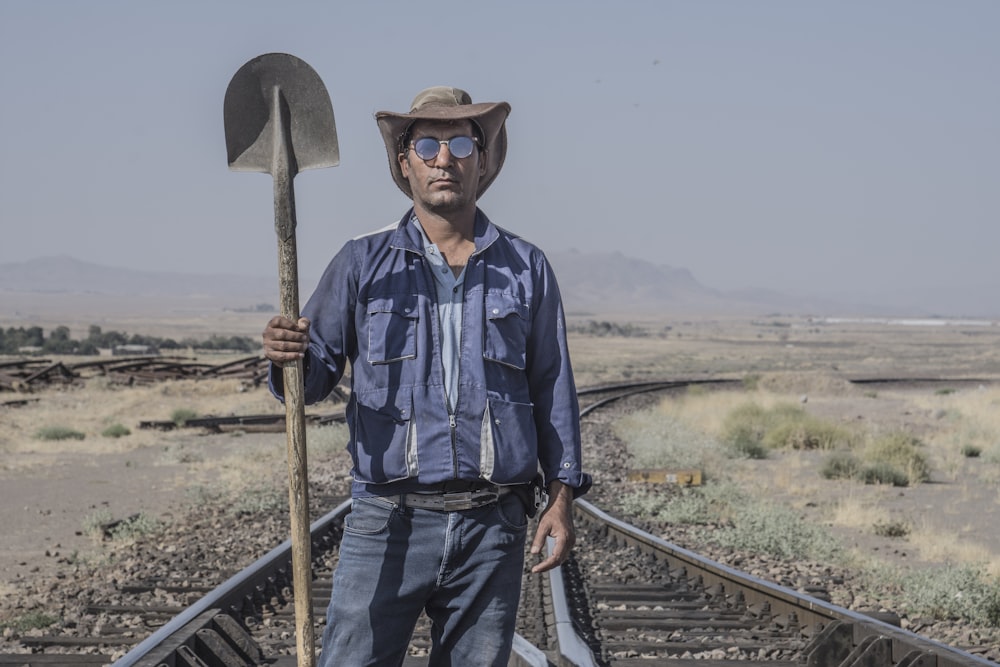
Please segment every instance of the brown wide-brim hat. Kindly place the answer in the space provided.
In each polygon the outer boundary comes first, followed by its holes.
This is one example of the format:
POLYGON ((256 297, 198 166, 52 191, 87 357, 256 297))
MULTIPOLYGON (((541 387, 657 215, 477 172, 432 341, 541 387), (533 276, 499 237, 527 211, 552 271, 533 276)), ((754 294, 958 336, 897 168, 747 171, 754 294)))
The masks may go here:
POLYGON ((448 121, 468 119, 478 126, 485 149, 486 169, 479 181, 477 198, 481 196, 494 180, 503 166, 507 148, 505 121, 512 107, 506 102, 472 104, 470 95, 463 90, 450 87, 438 86, 423 90, 414 99, 409 113, 379 111, 375 115, 386 148, 391 173, 396 184, 409 198, 413 198, 408 180, 403 175, 397 156, 405 150, 402 143, 407 137, 410 128, 416 120, 448 121))

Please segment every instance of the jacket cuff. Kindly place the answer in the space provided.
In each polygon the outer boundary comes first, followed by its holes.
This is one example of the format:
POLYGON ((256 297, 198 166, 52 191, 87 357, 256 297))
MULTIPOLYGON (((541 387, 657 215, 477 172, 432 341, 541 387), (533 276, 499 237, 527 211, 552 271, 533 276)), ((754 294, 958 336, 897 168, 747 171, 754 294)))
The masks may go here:
POLYGON ((573 489, 573 499, 575 499, 582 496, 588 492, 592 485, 593 481, 591 475, 577 470, 561 470, 554 476, 546 479, 546 489, 551 481, 558 481, 573 489))

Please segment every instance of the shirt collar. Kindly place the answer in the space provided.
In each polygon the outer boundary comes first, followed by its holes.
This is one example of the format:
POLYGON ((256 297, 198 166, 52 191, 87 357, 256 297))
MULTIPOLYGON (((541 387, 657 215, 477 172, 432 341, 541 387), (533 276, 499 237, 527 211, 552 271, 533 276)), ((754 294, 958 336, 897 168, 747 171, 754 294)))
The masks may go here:
MULTIPOLYGON (((401 219, 393 235, 391 246, 423 254, 429 241, 419 225, 411 224, 411 220, 415 220, 415 211, 411 208, 401 219)), ((474 233, 475 250, 473 254, 478 254, 491 245, 499 236, 498 230, 483 212, 477 208, 474 233)))

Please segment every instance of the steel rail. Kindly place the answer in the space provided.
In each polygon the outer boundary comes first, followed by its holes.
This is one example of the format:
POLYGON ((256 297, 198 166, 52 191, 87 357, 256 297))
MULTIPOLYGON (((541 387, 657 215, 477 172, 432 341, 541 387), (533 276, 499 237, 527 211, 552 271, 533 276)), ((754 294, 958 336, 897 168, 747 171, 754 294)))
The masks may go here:
MULTIPOLYGON (((559 653, 559 665, 569 667, 597 667, 597 662, 591 650, 575 630, 568 600, 561 566, 549 570, 548 581, 559 653)), ((546 541, 547 554, 551 555, 555 542, 550 536, 546 541)))
MULTIPOLYGON (((218 608, 226 610, 241 603, 245 595, 254 588, 261 578, 284 567, 289 567, 291 555, 291 540, 287 540, 249 566, 229 579, 220 586, 199 600, 175 617, 113 664, 113 667, 133 667, 160 647, 173 635, 207 611, 218 608)), ((328 530, 336 522, 342 521, 350 509, 350 500, 342 503, 330 512, 311 524, 310 532, 314 539, 324 531, 328 530)))
POLYGON ((867 615, 834 605, 799 593, 786 587, 744 573, 659 538, 611 516, 585 500, 576 500, 575 504, 577 512, 585 520, 604 526, 627 543, 671 561, 671 569, 682 563, 689 571, 701 574, 707 585, 721 583, 729 593, 742 591, 748 603, 768 601, 776 613, 795 613, 803 624, 818 623, 828 627, 833 621, 852 627, 854 647, 859 647, 875 638, 890 640, 894 662, 898 663, 914 652, 932 655, 937 667, 997 667, 997 663, 916 634, 867 615))

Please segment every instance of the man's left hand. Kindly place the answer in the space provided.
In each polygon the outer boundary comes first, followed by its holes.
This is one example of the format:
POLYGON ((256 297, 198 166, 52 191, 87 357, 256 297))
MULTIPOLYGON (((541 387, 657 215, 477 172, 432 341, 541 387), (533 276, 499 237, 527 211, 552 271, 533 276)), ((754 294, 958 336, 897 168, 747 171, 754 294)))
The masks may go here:
POLYGON ((540 517, 538 525, 531 547, 531 554, 539 554, 543 553, 547 536, 554 538, 555 544, 550 555, 532 568, 531 573, 541 573, 559 566, 567 560, 575 542, 575 532, 573 524, 573 489, 558 481, 552 481, 549 486, 549 502, 540 517))

